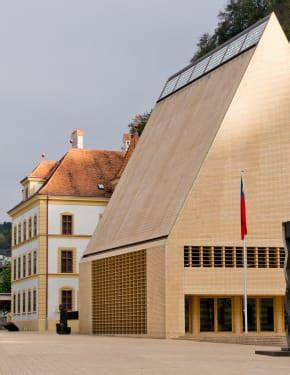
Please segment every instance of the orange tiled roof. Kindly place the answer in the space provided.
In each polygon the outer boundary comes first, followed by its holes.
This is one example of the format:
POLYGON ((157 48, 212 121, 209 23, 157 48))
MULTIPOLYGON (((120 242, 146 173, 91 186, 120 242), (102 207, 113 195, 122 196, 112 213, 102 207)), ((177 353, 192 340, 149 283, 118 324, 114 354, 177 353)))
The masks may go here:
POLYGON ((124 157, 122 152, 116 151, 90 150, 80 149, 72 149, 59 161, 58 165, 48 180, 38 192, 38 194, 52 195, 75 196, 111 197, 112 189, 111 181, 116 175, 120 169, 124 157), (99 189, 98 184, 104 184, 104 189, 99 189))
POLYGON ((131 134, 129 133, 124 133, 123 136, 123 140, 126 141, 130 141, 131 139, 131 134))
POLYGON ((51 160, 44 160, 39 163, 27 177, 30 178, 34 178, 47 179, 53 171, 57 164, 55 161, 51 160))
POLYGON ((130 135, 130 144, 128 149, 125 154, 122 165, 115 178, 119 179, 124 171, 137 145, 139 138, 137 131, 134 135, 130 135))

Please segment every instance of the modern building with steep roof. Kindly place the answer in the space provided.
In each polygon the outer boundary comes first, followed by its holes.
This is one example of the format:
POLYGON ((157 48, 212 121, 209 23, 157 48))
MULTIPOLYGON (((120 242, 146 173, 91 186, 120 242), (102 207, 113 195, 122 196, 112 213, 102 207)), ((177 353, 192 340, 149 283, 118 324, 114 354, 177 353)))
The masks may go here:
POLYGON ((267 339, 278 340, 285 334, 283 301, 285 290, 283 270, 284 252, 282 237, 282 222, 290 216, 289 162, 290 158, 290 49, 289 44, 274 14, 272 14, 210 53, 169 78, 157 102, 138 144, 115 190, 109 205, 87 248, 80 265, 80 322, 81 332, 100 334, 139 334, 155 337, 175 337, 187 335, 196 339, 244 341, 267 339), (243 244, 240 238, 240 174, 242 169, 244 173, 248 219, 247 253, 248 277, 248 310, 249 332, 245 339, 243 316, 243 244))
MULTIPOLYGON (((79 261, 95 228, 98 223, 111 196, 113 189, 112 181, 118 173, 123 163, 124 155, 122 151, 108 151, 83 149, 83 131, 78 129, 72 133, 71 148, 59 161, 42 160, 34 170, 21 181, 22 189, 22 201, 9 211, 12 221, 12 306, 13 320, 21 330, 55 330, 55 324, 59 318, 59 305, 63 305, 68 311, 78 311, 79 273, 79 261)), ((69 321, 73 331, 78 331, 78 319, 69 321)), ((78 314, 72 314, 76 319, 78 314)))

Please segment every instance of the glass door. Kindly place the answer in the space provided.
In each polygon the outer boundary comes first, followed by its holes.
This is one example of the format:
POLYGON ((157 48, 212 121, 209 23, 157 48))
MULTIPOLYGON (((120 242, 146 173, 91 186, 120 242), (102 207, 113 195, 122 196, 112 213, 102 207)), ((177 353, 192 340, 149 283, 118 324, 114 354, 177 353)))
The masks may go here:
POLYGON ((271 298, 261 298, 260 301, 260 330, 263 331, 274 331, 274 316, 273 299, 271 298))
POLYGON ((221 332, 231 332, 232 330, 232 302, 231 298, 219 298, 217 299, 218 319, 218 331, 221 332))
POLYGON ((214 332, 214 298, 200 298, 200 331, 203 332, 214 332))

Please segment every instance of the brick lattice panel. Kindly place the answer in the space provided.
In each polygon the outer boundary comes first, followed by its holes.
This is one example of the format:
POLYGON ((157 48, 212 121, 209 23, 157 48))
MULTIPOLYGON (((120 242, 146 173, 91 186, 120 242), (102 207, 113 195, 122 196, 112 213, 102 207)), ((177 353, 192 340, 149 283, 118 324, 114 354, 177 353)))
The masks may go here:
POLYGON ((92 319, 93 333, 98 334, 146 334, 147 329, 146 318, 146 251, 142 250, 117 256, 110 257, 94 261, 92 268, 92 298, 93 310, 92 319))

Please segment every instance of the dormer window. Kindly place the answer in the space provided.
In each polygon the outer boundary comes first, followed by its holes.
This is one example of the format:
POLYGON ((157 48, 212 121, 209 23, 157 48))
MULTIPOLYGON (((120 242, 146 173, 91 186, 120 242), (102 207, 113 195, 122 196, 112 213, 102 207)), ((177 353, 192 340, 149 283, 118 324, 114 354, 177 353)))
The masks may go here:
POLYGON ((36 237, 37 235, 37 217, 35 214, 33 221, 34 221, 33 228, 33 236, 36 237))

